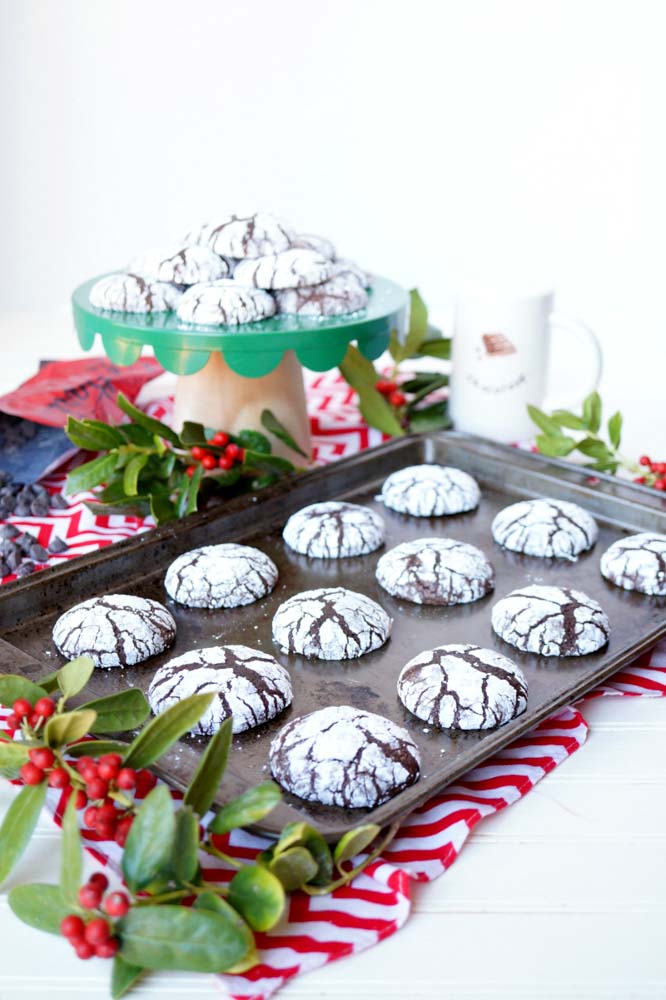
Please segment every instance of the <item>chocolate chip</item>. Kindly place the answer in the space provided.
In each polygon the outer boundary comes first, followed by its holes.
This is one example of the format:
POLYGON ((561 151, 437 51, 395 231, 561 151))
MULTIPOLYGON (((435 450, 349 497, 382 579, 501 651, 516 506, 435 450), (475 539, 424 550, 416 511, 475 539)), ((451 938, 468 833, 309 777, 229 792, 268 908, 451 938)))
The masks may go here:
POLYGON ((54 554, 61 553, 67 551, 68 547, 67 543, 63 539, 58 536, 54 536, 51 540, 48 546, 48 551, 54 554))
POLYGON ((22 555, 16 548, 13 552, 9 553, 6 560, 11 570, 16 570, 22 561, 22 555))
POLYGON ((30 509, 32 516, 39 517, 44 517, 48 515, 49 506, 48 501, 42 498, 35 498, 30 505, 30 509))
POLYGON ((25 577, 33 572, 35 568, 35 564, 31 560, 27 560, 22 562, 20 566, 16 570, 16 576, 19 578, 25 577))
POLYGON ((50 498, 50 504, 51 508, 62 509, 67 509, 69 506, 69 504, 65 497, 60 493, 52 494, 50 498))
POLYGON ((31 558, 38 562, 44 562, 48 561, 49 555, 46 549, 41 544, 37 543, 31 546, 29 554, 31 558))
POLYGON ((10 567, 3 561, 0 561, 0 578, 3 578, 9 575, 11 571, 10 567))
POLYGON ((6 524, 1 526, 0 527, 0 537, 5 539, 9 539, 14 538, 19 534, 19 530, 12 524, 6 524))
POLYGON ((19 501, 16 505, 14 512, 17 516, 21 517, 30 516, 30 508, 29 504, 23 501, 19 501))

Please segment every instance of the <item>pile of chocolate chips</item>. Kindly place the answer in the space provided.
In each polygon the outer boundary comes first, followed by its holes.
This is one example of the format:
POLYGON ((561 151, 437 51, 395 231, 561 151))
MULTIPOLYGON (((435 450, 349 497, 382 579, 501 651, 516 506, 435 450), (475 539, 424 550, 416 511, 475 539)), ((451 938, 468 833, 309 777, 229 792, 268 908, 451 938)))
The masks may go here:
POLYGON ((47 516, 50 508, 54 507, 64 509, 68 506, 67 501, 60 494, 50 495, 44 487, 38 484, 28 485, 13 483, 8 473, 0 470, 0 519, 5 519, 13 514, 22 517, 30 516, 41 517, 47 516))
POLYGON ((28 532, 21 532, 15 525, 5 524, 0 527, 0 579, 12 573, 21 578, 33 572, 37 564, 43 564, 47 562, 51 555, 59 554, 67 550, 68 546, 61 538, 54 536, 47 549, 40 544, 33 535, 28 532))

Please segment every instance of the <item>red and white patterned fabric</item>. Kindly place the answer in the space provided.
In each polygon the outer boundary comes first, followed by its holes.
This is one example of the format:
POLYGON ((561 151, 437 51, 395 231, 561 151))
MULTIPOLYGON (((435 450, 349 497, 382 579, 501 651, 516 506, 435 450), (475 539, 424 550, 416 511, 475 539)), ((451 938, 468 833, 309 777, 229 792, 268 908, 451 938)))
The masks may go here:
MULTIPOLYGON (((588 728, 580 709, 569 706, 451 785, 407 818, 387 850, 350 885, 327 896, 292 895, 284 919, 271 933, 256 935, 261 963, 242 975, 220 975, 219 980, 227 995, 238 1000, 265 1000, 291 977, 371 947, 394 933, 407 921, 410 911, 410 884, 431 881, 446 871, 455 860, 474 826, 487 816, 513 804, 585 742, 588 728)), ((308 391, 315 459, 324 463, 380 443, 383 436, 360 421, 353 391, 335 371, 314 377, 308 391)), ((83 504, 89 493, 74 496, 70 507, 47 518, 12 518, 18 526, 35 534, 46 546, 54 533, 68 541, 69 551, 52 562, 101 547, 151 528, 151 519, 93 516, 83 504)), ((630 695, 666 696, 666 643, 662 643, 587 697, 630 695)), ((268 839, 242 831, 218 838, 220 848, 229 855, 247 862, 268 845, 268 839)), ((101 841, 97 835, 83 831, 85 843, 99 863, 119 872, 121 851, 115 843, 101 841)), ((228 882, 234 871, 208 855, 201 855, 205 879, 228 882)), ((46 803, 59 823, 67 795, 49 788, 46 803)), ((169 418, 170 401, 161 401, 149 407, 154 416, 169 418)), ((62 490, 64 472, 46 478, 45 485, 52 491, 62 490)))

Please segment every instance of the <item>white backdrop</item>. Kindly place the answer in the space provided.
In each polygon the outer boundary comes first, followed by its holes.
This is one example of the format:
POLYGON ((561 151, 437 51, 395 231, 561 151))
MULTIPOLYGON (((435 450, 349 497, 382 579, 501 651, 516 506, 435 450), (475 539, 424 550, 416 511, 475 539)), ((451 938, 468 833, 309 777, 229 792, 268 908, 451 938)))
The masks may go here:
MULTIPOLYGON (((280 0, 187 0, 0 0, 1 144, 0 332, 7 349, 21 337, 45 336, 58 354, 75 353, 66 316, 68 292, 83 278, 123 263, 135 251, 178 235, 191 224, 228 209, 267 208, 305 229, 328 235, 365 266, 422 289, 435 320, 444 321, 453 283, 507 261, 554 277, 561 306, 589 321, 602 337, 607 363, 602 389, 609 403, 627 411, 628 445, 666 449, 665 422, 657 417, 663 398, 665 320, 662 299, 664 261, 666 146, 663 113, 666 73, 663 50, 666 5, 659 0, 486 0, 439 2, 384 0, 280 0)), ((575 363, 574 350, 558 366, 575 363)))

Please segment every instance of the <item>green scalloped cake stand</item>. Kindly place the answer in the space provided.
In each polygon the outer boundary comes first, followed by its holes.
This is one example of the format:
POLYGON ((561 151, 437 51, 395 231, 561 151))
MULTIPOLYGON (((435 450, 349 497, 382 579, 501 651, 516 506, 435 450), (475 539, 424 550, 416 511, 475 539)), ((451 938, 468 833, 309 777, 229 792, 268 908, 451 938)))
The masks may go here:
MULTIPOLYGON (((248 427, 260 428, 260 411, 268 406, 285 425, 309 455, 310 438, 301 365, 313 371, 326 371, 339 365, 353 340, 365 356, 373 361, 387 348, 391 330, 403 331, 407 316, 408 294, 402 287, 385 278, 374 278, 367 307, 353 314, 324 318, 283 315, 259 322, 226 327, 213 327, 179 322, 173 312, 146 314, 120 313, 94 308, 89 301, 89 291, 99 278, 81 284, 72 295, 73 315, 79 341, 84 350, 90 350, 98 333, 108 359, 119 365, 131 364, 139 357, 144 346, 152 347, 158 361, 167 370, 178 375, 174 420, 176 428, 186 419, 233 431, 248 427)), ((294 458, 284 447, 275 451, 294 458)))

